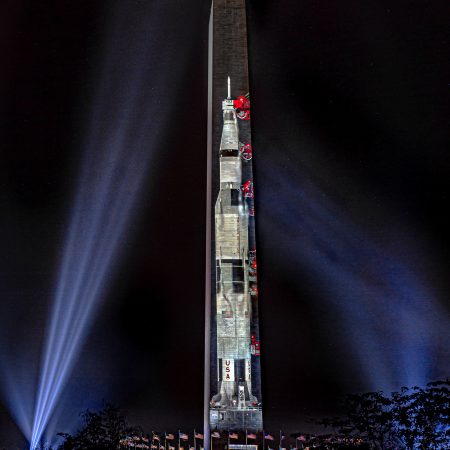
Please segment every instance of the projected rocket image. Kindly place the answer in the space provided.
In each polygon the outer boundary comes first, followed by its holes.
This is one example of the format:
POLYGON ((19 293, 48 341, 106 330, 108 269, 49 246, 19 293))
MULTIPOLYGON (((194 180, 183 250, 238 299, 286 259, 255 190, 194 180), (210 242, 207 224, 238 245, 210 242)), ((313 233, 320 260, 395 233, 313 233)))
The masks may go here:
POLYGON ((241 95, 236 101, 231 98, 230 81, 228 77, 228 97, 222 102, 223 118, 223 127, 219 152, 219 191, 215 206, 215 260, 216 282, 216 308, 215 315, 217 347, 217 392, 213 392, 210 407, 210 420, 211 428, 228 429, 233 427, 258 429, 262 428, 261 400, 254 394, 260 392, 258 327, 256 306, 251 305, 257 300, 256 271, 257 267, 253 233, 248 231, 254 216, 253 195, 253 184, 251 167, 252 149, 249 143, 240 143, 238 119, 248 120, 250 116, 249 108, 250 103, 247 97, 241 95))

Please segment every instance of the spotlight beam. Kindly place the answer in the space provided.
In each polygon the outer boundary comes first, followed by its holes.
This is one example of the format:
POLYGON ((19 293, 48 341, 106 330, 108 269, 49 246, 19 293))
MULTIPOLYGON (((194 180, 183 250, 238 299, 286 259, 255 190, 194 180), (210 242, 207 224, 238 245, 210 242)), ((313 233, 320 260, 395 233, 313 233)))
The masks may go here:
MULTIPOLYGON (((270 165, 270 171, 261 175, 274 190, 268 193, 266 202, 270 204, 270 214, 260 221, 264 234, 273 237, 282 233, 289 245, 283 253, 283 264, 301 265, 303 272, 314 286, 317 300, 326 302, 327 309, 333 311, 333 318, 339 317, 347 331, 343 346, 352 348, 355 359, 373 389, 387 389, 397 388, 399 383, 424 385, 432 376, 429 358, 435 348, 439 348, 436 329, 443 335, 448 336, 448 321, 445 313, 411 263, 400 253, 394 254, 392 249, 377 245, 369 235, 363 233, 331 200, 332 196, 318 188, 307 175, 296 177, 304 180, 303 185, 270 165)), ((402 248, 406 255, 416 249, 402 248)), ((299 285, 299 290, 306 288, 299 285)))
MULTIPOLYGON (((102 207, 94 209, 95 213, 88 223, 88 228, 96 231, 88 235, 88 239, 81 260, 77 265, 78 269, 78 275, 71 289, 69 300, 65 296, 68 276, 71 261, 67 255, 75 254, 76 237, 80 229, 84 230, 82 216, 84 191, 80 192, 78 197, 76 212, 69 235, 68 250, 65 255, 62 272, 60 278, 60 286, 57 291, 56 307, 52 316, 50 328, 50 334, 47 340, 44 363, 41 379, 48 380, 46 384, 41 383, 36 405, 42 405, 42 409, 37 415, 34 430, 40 430, 42 423, 48 421, 48 414, 45 416, 45 411, 52 410, 55 402, 50 400, 51 393, 61 391, 61 379, 65 378, 69 368, 67 362, 73 354, 73 349, 70 344, 70 337, 82 322, 83 316, 77 320, 81 312, 77 305, 76 300, 83 282, 87 275, 86 269, 90 257, 95 254, 94 250, 102 220, 106 212, 104 206, 100 201, 113 195, 113 177, 110 172, 106 183, 102 183, 93 199, 94 204, 102 204, 102 207), (69 306, 62 315, 62 309, 64 304, 69 306), (50 361, 57 361, 50 369, 50 361), (56 348, 50 348, 56 343, 56 348), (66 334, 63 330, 69 330, 66 334)), ((109 171, 117 169, 120 161, 119 154, 114 154, 111 162, 109 171)), ((84 319, 91 310, 90 301, 85 301, 84 313, 84 319)), ((120 147, 124 145, 123 133, 117 132, 122 138, 118 143, 120 147)), ((105 155, 102 162, 107 168, 105 155)), ((126 199, 120 198, 119 201, 123 202, 126 199)))
MULTIPOLYGON (((41 383, 37 400, 39 407, 36 412, 32 438, 32 446, 38 443, 39 438, 55 407, 57 401, 75 361, 75 355, 85 339, 86 329, 94 316, 102 290, 106 281, 106 277, 118 248, 120 239, 124 234, 134 202, 144 181, 145 171, 142 164, 144 153, 137 151, 130 157, 122 178, 126 183, 122 182, 117 189, 112 188, 115 182, 114 173, 124 164, 124 158, 116 157, 109 167, 108 176, 99 191, 104 197, 92 220, 86 222, 93 231, 85 244, 84 254, 77 266, 81 269, 74 281, 69 298, 64 298, 66 279, 62 280, 51 321, 49 337, 46 348, 42 377, 47 383, 41 383), (60 315, 63 310, 62 306, 63 302, 68 303, 68 307, 62 320, 60 315)), ((75 217, 75 226, 72 230, 69 242, 69 250, 76 241, 73 237, 82 222, 79 217, 75 217)), ((65 260, 62 273, 71 273, 65 260)), ((142 142, 138 142, 134 145, 139 149, 143 146, 142 142)), ((97 194, 95 200, 101 199, 97 194)), ((83 211, 82 207, 77 211, 83 211)))

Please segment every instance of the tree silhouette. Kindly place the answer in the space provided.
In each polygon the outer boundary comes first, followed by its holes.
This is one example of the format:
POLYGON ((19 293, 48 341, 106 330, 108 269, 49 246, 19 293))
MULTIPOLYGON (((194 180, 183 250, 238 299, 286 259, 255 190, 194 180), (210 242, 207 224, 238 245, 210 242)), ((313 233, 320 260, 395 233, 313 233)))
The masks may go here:
POLYGON ((62 437, 63 441, 58 450, 114 450, 120 448, 120 439, 131 433, 135 433, 138 431, 129 426, 123 413, 115 406, 105 402, 103 409, 97 412, 87 410, 81 413, 83 425, 81 429, 73 436, 67 433, 58 433, 58 436, 62 437))
POLYGON ((448 380, 429 383, 425 389, 416 386, 411 388, 403 387, 400 392, 393 393, 392 398, 393 403, 392 414, 396 433, 403 443, 406 449, 411 450, 417 449, 424 450, 434 449, 439 450, 450 449, 450 383, 448 380))
POLYGON ((424 389, 417 386, 410 388, 404 387, 398 392, 393 392, 390 397, 386 397, 382 392, 373 392, 357 395, 347 395, 344 405, 344 417, 322 419, 319 423, 327 427, 331 426, 342 435, 355 438, 359 437, 370 445, 370 449, 379 450, 401 449, 412 450, 448 450, 450 446, 450 381, 429 382, 424 389))
POLYGON ((42 441, 37 445, 39 446, 35 447, 35 450, 52 450, 52 447, 49 446, 42 441))

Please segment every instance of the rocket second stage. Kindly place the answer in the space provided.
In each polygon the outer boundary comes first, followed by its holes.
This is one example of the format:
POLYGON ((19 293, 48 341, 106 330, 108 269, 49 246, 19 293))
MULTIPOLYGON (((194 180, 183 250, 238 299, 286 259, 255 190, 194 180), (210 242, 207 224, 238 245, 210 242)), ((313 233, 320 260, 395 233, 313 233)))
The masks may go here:
MULTIPOLYGON (((213 413, 222 411, 223 426, 228 427, 235 422, 241 424, 242 420, 236 417, 236 413, 258 409, 258 400, 252 393, 251 373, 252 374, 251 296, 249 288, 249 209, 243 193, 242 160, 240 153, 239 132, 236 114, 235 101, 230 98, 230 89, 228 89, 229 95, 222 103, 223 117, 223 128, 220 146, 220 188, 215 207, 215 252, 216 274, 216 311, 218 392, 211 399, 211 425, 221 427, 219 415, 213 413), (231 410, 235 413, 230 415, 231 410)), ((248 427, 254 428, 254 421, 249 421, 248 427)))

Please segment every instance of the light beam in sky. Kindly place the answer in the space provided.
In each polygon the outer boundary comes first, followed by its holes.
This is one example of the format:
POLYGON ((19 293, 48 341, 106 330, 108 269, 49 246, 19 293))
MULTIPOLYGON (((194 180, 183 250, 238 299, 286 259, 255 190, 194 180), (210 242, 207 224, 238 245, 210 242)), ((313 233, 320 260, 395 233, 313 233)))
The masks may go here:
MULTIPOLYGON (((265 193, 261 224, 263 236, 274 238, 281 234, 284 245, 280 243, 283 266, 302 272, 302 276, 292 278, 299 292, 313 288, 315 301, 321 302, 320 309, 325 308, 333 319, 327 322, 330 327, 344 327, 326 335, 336 341, 352 356, 354 371, 361 371, 368 383, 366 388, 377 390, 399 389, 400 385, 424 385, 435 377, 443 377, 446 373, 436 373, 436 362, 443 350, 442 344, 449 335, 449 321, 446 313, 434 295, 433 289, 427 285, 425 274, 418 272, 418 261, 409 257, 420 253, 412 243, 399 239, 393 247, 378 245, 370 235, 347 216, 333 201, 333 194, 322 189, 297 167, 293 175, 288 168, 277 169, 275 164, 265 171, 263 166, 259 175, 270 188, 265 193), (295 279, 309 280, 310 286, 300 285, 295 279)), ((389 233, 396 234, 398 230, 391 229, 389 233)))
MULTIPOLYGON (((151 162, 160 141, 160 136, 167 127, 166 117, 169 107, 161 108, 161 103, 171 88, 167 74, 170 66, 175 72, 186 63, 181 57, 178 61, 169 60, 149 38, 150 31, 162 35, 169 24, 161 20, 162 15, 157 9, 164 6, 150 6, 141 18, 135 10, 132 24, 127 23, 129 11, 117 11, 111 40, 106 47, 106 55, 88 126, 83 165, 70 218, 45 341, 37 394, 31 428, 30 448, 34 449, 40 442, 89 333, 102 301, 113 281, 130 224, 138 212, 137 202, 145 185, 151 177, 152 167, 151 162), (132 36, 124 36, 133 27, 132 36)), ((30 425, 24 423, 22 428, 28 436, 30 425)))

